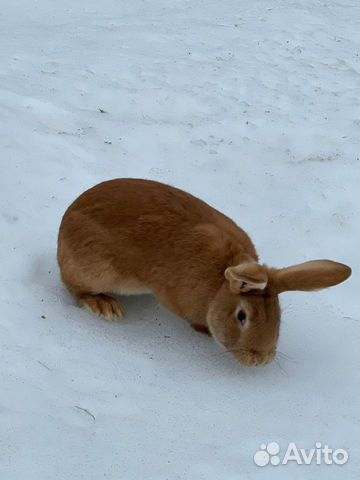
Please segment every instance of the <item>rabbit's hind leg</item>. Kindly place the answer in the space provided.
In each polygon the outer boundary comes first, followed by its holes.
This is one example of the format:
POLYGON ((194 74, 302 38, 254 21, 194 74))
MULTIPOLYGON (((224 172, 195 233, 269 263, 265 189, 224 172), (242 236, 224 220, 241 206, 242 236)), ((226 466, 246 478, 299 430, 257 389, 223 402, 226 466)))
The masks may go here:
POLYGON ((107 262, 98 261, 88 262, 82 262, 78 261, 64 261, 60 263, 62 280, 68 289, 78 301, 80 305, 84 307, 95 314, 108 320, 121 320, 125 314, 124 310, 118 300, 106 294, 106 292, 112 293, 116 293, 116 287, 119 282, 119 276, 107 262))
POLYGON ((87 309, 97 315, 110 321, 115 321, 123 319, 125 313, 123 308, 121 304, 115 299, 105 294, 99 293, 101 294, 82 294, 77 296, 79 303, 87 309))

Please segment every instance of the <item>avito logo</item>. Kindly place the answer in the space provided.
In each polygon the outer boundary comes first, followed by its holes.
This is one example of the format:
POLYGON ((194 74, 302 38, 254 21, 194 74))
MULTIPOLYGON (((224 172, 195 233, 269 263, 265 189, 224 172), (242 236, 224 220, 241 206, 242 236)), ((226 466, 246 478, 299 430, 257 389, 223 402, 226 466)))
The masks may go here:
POLYGON ((322 446, 321 442, 316 442, 314 447, 310 449, 298 448, 294 442, 289 443, 284 453, 282 455, 281 452, 280 445, 276 442, 271 442, 267 444, 264 443, 260 445, 260 449, 254 455, 254 463, 259 466, 263 467, 269 465, 276 466, 281 465, 285 465, 292 462, 301 465, 319 464, 333 465, 331 464, 341 465, 345 464, 349 459, 349 455, 347 451, 341 448, 335 450, 326 445, 322 446))

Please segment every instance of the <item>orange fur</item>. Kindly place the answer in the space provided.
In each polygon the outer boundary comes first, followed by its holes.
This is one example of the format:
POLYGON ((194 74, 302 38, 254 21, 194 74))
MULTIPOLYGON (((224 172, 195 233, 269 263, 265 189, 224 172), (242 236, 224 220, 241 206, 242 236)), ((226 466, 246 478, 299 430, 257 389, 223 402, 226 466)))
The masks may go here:
POLYGON ((134 294, 148 292, 154 294, 163 305, 173 312, 189 321, 196 330, 204 332, 209 330, 214 338, 228 349, 243 363, 249 365, 269 363, 275 356, 280 322, 279 292, 292 289, 311 290, 338 284, 350 275, 350 268, 331 261, 319 261, 279 270, 259 265, 256 250, 247 234, 230 219, 194 196, 173 187, 149 180, 129 179, 118 179, 102 183, 83 193, 66 211, 60 227, 58 243, 58 260, 63 281, 80 303, 97 314, 109 319, 121 318, 124 312, 118 301, 104 294, 134 294), (239 308, 246 312, 248 322, 242 327, 236 317, 239 308))

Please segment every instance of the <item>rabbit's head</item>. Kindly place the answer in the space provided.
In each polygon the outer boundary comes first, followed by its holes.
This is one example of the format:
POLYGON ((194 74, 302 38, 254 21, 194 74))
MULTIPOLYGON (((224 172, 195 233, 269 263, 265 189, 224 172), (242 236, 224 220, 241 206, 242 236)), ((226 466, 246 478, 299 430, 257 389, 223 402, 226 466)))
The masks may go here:
POLYGON ((224 272, 225 280, 210 305, 207 316, 207 322, 214 339, 228 350, 242 363, 246 365, 264 365, 272 361, 275 357, 280 325, 280 308, 278 295, 283 292, 292 290, 311 291, 325 288, 339 284, 350 276, 351 270, 348 266, 328 260, 316 260, 281 269, 269 268, 252 261, 245 262, 235 266, 228 267, 224 272))

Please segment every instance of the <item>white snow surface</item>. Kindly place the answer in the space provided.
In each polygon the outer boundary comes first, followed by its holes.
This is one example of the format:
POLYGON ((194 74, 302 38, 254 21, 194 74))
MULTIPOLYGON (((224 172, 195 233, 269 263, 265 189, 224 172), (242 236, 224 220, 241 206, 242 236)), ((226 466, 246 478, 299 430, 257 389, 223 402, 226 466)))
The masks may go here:
POLYGON ((0 160, 1 164, 0 243, 0 479, 5 480, 87 480, 114 479, 138 480, 351 479, 358 478, 359 324, 358 177, 358 3, 354 0, 152 0, 1 1, 0 22, 0 160), (102 180, 120 177, 135 177, 159 180, 187 190, 230 216, 250 234, 264 263, 278 267, 318 258, 329 258, 351 265, 354 275, 344 284, 322 292, 283 294, 283 314, 279 349, 285 356, 264 368, 243 367, 211 339, 192 331, 187 323, 169 313, 150 296, 124 298, 127 317, 122 323, 108 323, 79 308, 61 283, 56 260, 57 230, 65 209, 81 192, 102 180), (262 443, 277 441, 283 451, 290 441, 308 450, 317 442, 349 451, 350 459, 346 465, 303 465, 255 466, 253 456, 262 443))

